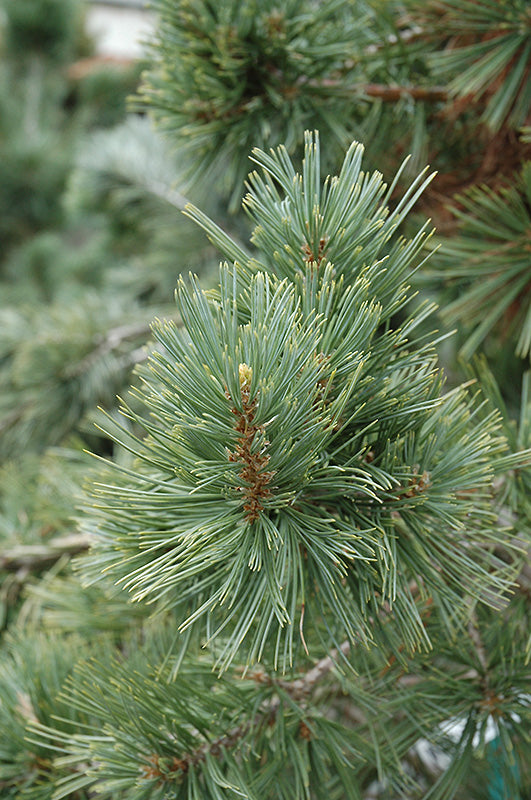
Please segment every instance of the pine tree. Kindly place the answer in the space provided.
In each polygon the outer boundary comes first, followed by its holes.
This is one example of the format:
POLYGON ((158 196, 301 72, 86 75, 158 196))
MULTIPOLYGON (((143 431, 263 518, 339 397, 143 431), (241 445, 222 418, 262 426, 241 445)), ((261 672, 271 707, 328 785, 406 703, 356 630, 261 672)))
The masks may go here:
MULTIPOLYGON (((269 798, 523 800, 531 795, 530 573, 531 483, 529 160, 531 17, 525 0, 435 0, 431 2, 156 0, 159 24, 135 106, 170 134, 173 151, 143 119, 133 117, 112 128, 79 87, 67 128, 39 121, 50 141, 82 142, 82 154, 61 162, 52 216, 18 215, 2 265, 2 346, 0 563, 3 630, 0 676, 0 786, 2 797, 31 800, 269 798), (79 261, 69 253, 73 230, 83 242, 79 261)), ((35 43, 31 68, 8 61, 31 81, 56 87, 37 107, 62 117, 67 89, 60 54, 74 55, 75 3, 6 1, 5 59, 15 34, 35 43), (34 33, 36 6, 45 14, 46 36, 34 33)))

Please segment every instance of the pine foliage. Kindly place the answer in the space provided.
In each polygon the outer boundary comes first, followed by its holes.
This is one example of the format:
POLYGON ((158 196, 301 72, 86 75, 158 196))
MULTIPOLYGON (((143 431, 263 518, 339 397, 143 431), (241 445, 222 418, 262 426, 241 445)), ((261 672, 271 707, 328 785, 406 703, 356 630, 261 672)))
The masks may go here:
POLYGON ((531 102, 530 73, 529 65, 531 58, 531 18, 529 4, 524 0, 502 0, 494 3, 489 0, 436 0, 428 6, 437 17, 437 29, 445 32, 449 42, 444 49, 433 56, 433 68, 445 76, 451 76, 449 88, 455 96, 485 101, 482 119, 492 130, 497 131, 505 122, 516 128, 527 121, 531 102))
POLYGON ((307 0, 301 1, 155 0, 158 22, 136 106, 153 117, 166 142, 145 116, 124 118, 125 94, 134 88, 141 65, 118 71, 75 59, 91 52, 80 26, 81 2, 52 0, 1 0, 3 72, 0 82, 1 181, 0 436, 0 795, 10 800, 228 800, 526 800, 531 791, 531 569, 531 438, 529 265, 531 16, 524 0, 307 0))
POLYGON ((345 95, 342 86, 337 92, 325 84, 342 66, 362 37, 363 26, 348 11, 348 4, 342 0, 326 0, 322 3, 289 1, 280 6, 272 0, 244 2, 213 3, 203 0, 174 3, 163 0, 156 5, 160 18, 160 35, 153 51, 154 62, 144 89, 147 103, 165 128, 176 134, 184 149, 193 155, 195 181, 198 169, 224 184, 236 199, 247 170, 241 155, 256 146, 265 147, 270 140, 285 142, 291 151, 297 142, 298 132, 311 124, 332 132, 344 143, 348 135, 341 121, 345 95), (178 59, 173 58, 177 48, 187 55, 178 59))
POLYGON ((183 328, 161 322, 153 330, 162 347, 142 376, 150 417, 123 409, 148 435, 140 442, 115 434, 145 465, 145 474, 128 470, 122 482, 101 481, 94 514, 87 513, 89 531, 100 517, 96 535, 102 539, 85 573, 114 575, 139 600, 164 599, 170 607, 186 599, 181 628, 208 614, 209 640, 230 631, 221 664, 230 663, 245 638, 251 662, 261 659, 269 638, 276 643, 274 661, 286 670, 305 624, 319 628, 323 617, 334 641, 370 642, 382 604, 398 607, 400 635, 413 647, 427 639, 410 586, 414 580, 422 597, 436 597, 458 621, 470 602, 460 593, 465 575, 468 595, 477 598, 489 571, 492 591, 503 588, 503 569, 497 578, 486 545, 497 540, 495 516, 489 520, 489 485, 504 448, 494 414, 476 422, 479 404, 458 389, 443 397, 432 341, 415 330, 430 310, 423 307, 395 327, 392 320, 409 301, 405 279, 423 245, 425 230, 404 241, 395 232, 418 188, 418 180, 391 213, 381 175, 361 172, 361 147, 353 145, 338 176, 320 187, 318 138, 308 136, 302 174, 296 173, 283 148, 269 154, 254 151, 264 175, 253 174, 246 204, 256 225, 252 239, 259 248, 259 257, 221 268, 219 294, 211 299, 195 284, 178 283, 176 301, 183 328))
POLYGON ((484 338, 498 325, 504 337, 516 341, 516 355, 527 358, 531 351, 531 256, 528 243, 531 226, 531 162, 525 162, 521 172, 508 187, 495 191, 487 186, 474 186, 464 195, 455 197, 459 204, 452 209, 460 224, 460 235, 443 243, 439 252, 440 274, 445 280, 459 284, 459 297, 444 307, 443 315, 450 322, 459 321, 465 330, 473 330, 462 349, 463 356, 470 357, 484 338))
POLYGON ((301 797, 360 797, 376 763, 384 785, 415 798, 423 788, 402 767, 423 737, 451 756, 432 787, 431 797, 453 796, 474 762, 487 753, 494 710, 501 747, 512 751, 502 762, 508 787, 521 766, 512 746, 525 749, 528 718, 526 653, 520 648, 522 617, 503 594, 519 560, 497 518, 493 475, 526 462, 526 454, 512 455, 500 415, 464 387, 444 394, 433 354, 434 337, 415 332, 431 309, 421 306, 397 325, 392 322, 410 299, 405 277, 422 250, 425 229, 406 241, 395 231, 425 181, 417 181, 392 211, 381 176, 362 173, 360 146, 351 147, 338 178, 319 184, 319 139, 308 133, 303 171, 297 174, 284 149, 253 155, 263 174, 252 174, 247 205, 255 224, 256 257, 250 257, 192 206, 188 210, 232 263, 221 265, 219 289, 205 293, 193 279, 179 282, 176 298, 183 328, 162 321, 153 328, 161 347, 141 370, 139 394, 149 413, 123 405, 129 426, 110 420, 107 430, 135 458, 129 466, 104 466, 82 518, 86 533, 93 537, 92 552, 77 563, 85 582, 111 577, 139 602, 155 603, 160 629, 143 652, 118 663, 88 661, 76 670, 66 689, 66 700, 105 731, 104 735, 62 730, 39 722, 30 727, 42 746, 57 745, 74 771, 56 786, 55 798, 84 787, 102 797, 301 797), (361 243, 342 260, 343 244, 364 224, 373 232, 366 253, 361 243), (145 438, 133 435, 130 423, 145 430, 145 438), (459 736, 451 750, 452 719, 459 736))

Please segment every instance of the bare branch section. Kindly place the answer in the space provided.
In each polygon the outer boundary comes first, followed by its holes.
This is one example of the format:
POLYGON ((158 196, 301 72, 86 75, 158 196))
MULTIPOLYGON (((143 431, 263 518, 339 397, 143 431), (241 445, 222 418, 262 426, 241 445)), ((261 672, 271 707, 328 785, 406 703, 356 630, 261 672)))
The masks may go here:
POLYGON ((266 683, 277 686, 290 695, 294 700, 299 701, 303 700, 310 694, 317 683, 318 683, 337 665, 340 655, 347 656, 351 647, 350 642, 346 641, 342 643, 339 649, 332 650, 330 654, 322 659, 302 677, 292 681, 273 680, 265 673, 254 673, 253 678, 259 682, 266 683))
POLYGON ((410 97, 418 101, 435 102, 446 102, 449 98, 448 90, 444 87, 436 86, 429 87, 411 86, 397 86, 381 84, 369 84, 360 87, 360 91, 368 96, 378 98, 385 102, 396 102, 404 97, 410 97))
MULTIPOLYGON (((351 88, 350 93, 365 96, 377 98, 385 102, 397 102, 403 98, 408 97, 418 101, 433 102, 446 102, 450 99, 450 95, 446 87, 440 86, 405 86, 395 85, 370 83, 372 84, 360 84, 351 88)), ((316 89, 342 89, 343 85, 340 80, 332 79, 326 79, 318 81, 309 81, 307 84, 316 89)))
POLYGON ((35 571, 49 567, 57 562, 63 556, 73 556, 88 549, 90 541, 88 536, 80 534, 73 534, 67 536, 54 538, 45 544, 35 545, 19 545, 0 553, 0 570, 10 572, 16 572, 21 569, 35 571))

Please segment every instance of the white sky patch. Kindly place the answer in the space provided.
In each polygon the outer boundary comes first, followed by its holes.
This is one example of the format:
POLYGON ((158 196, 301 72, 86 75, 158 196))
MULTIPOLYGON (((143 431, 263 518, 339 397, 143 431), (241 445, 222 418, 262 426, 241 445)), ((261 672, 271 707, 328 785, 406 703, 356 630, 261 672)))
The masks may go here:
POLYGON ((141 57, 144 51, 143 42, 150 37, 154 28, 154 15, 145 10, 119 7, 112 7, 93 5, 88 8, 86 14, 86 31, 95 41, 96 52, 100 55, 134 59, 141 57))

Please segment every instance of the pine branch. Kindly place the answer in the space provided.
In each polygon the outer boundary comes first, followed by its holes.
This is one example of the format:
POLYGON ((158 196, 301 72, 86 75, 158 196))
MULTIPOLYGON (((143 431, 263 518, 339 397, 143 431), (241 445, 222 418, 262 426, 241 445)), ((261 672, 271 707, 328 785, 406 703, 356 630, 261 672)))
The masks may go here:
MULTIPOLYGON (((481 102, 484 108, 482 119, 492 131, 497 131, 503 126, 518 128, 528 120, 531 104, 529 89, 531 42, 531 30, 528 4, 519 0, 507 0, 497 3, 486 0, 440 0, 433 8, 431 23, 434 29, 446 42, 446 46, 433 53, 430 64, 436 73, 449 78, 449 88, 452 96, 481 102)), ((430 7, 428 7, 427 29, 430 23, 430 7)))
MULTIPOLYGON (((352 146, 339 170, 338 148, 354 136, 371 144, 370 164, 387 172, 398 151, 413 149, 410 171, 438 141, 437 164, 457 175, 455 163, 482 141, 478 115, 495 130, 520 123, 529 114, 530 18, 526 0, 416 0, 405 8, 396 2, 155 0, 162 26, 146 100, 183 148, 176 159, 143 121, 98 134, 82 148, 87 173, 77 188, 79 203, 90 185, 110 202, 91 205, 99 221, 117 199, 129 231, 151 211, 160 223, 184 208, 192 184, 181 183, 181 165, 188 167, 195 193, 206 176, 212 199, 222 194, 238 206, 250 148, 258 170, 250 176, 244 206, 255 227, 248 248, 189 206, 187 210, 221 251, 220 286, 204 292, 195 280, 178 282, 176 318, 155 324, 153 356, 139 346, 150 331, 142 304, 155 293, 156 273, 143 267, 137 307, 114 314, 112 292, 77 316, 59 291, 56 316, 39 326, 37 308, 6 337, 5 375, 13 374, 2 402, 3 450, 13 457, 3 480, 0 527, 43 543, 0 551, 3 606, 29 580, 31 599, 16 618, 20 628, 30 620, 58 637, 6 634, 0 669, 0 795, 38 800, 71 797, 218 799, 226 794, 270 800, 361 800, 378 772, 377 795, 443 799, 492 793, 499 766, 507 797, 528 794, 531 753, 529 505, 529 417, 522 414, 519 432, 467 385, 446 391, 435 354, 442 337, 426 328, 433 305, 415 305, 411 276, 424 262, 428 223, 418 231, 409 215, 430 180, 422 173, 395 203, 406 167, 387 186, 362 163, 362 146, 352 146), (117 443, 115 463, 105 462, 83 514, 84 535, 67 536, 71 517, 44 480, 35 500, 18 462, 26 448, 75 441, 96 402, 109 408, 134 364, 142 364, 123 426, 110 414, 107 433, 117 443), (450 766, 430 771, 412 752, 420 737, 443 749, 450 766), (320 154, 318 136, 308 134, 301 171, 290 162, 304 127, 320 128, 328 149, 320 154), (78 563, 84 590, 61 571, 69 557, 88 549, 93 551, 78 563), (432 104, 445 104, 459 116, 449 137, 440 134, 441 113, 432 104), (124 633, 134 614, 145 616, 132 635, 124 633), (487 738, 493 724, 497 737, 495 753, 487 738), (422 27, 412 24, 412 8, 423 16, 422 27), (83 647, 66 633, 86 633, 83 647), (442 53, 427 54, 431 40, 442 53)), ((469 353, 499 326, 520 333, 517 355, 531 354, 531 321, 528 236, 531 172, 516 187, 497 196, 483 189, 462 202, 463 235, 447 249, 446 277, 461 281, 451 313, 476 330, 469 353)), ((73 499, 78 488, 67 469, 57 493, 73 499)), ((37 251, 13 277, 38 270, 37 251)), ((488 146, 495 161, 503 152, 501 135, 488 146)), ((172 230, 173 241, 193 249, 195 241, 172 230)), ((57 287, 67 269, 50 265, 57 287)), ((125 285, 121 265, 109 279, 125 285)), ((152 236, 148 256, 161 257, 152 236)))
POLYGON ((190 600, 189 616, 181 621, 182 631, 209 613, 211 641, 231 622, 218 663, 226 668, 242 644, 241 630, 249 634, 250 663, 259 661, 278 624, 286 665, 296 644, 306 649, 302 618, 332 618, 344 627, 332 636, 369 644, 383 608, 402 608, 397 619, 411 650, 428 637, 409 587, 411 579, 447 607, 449 620, 469 611, 462 589, 464 579, 475 598, 494 605, 513 577, 514 569, 494 557, 492 547, 507 536, 497 529, 488 486, 506 445, 495 412, 483 413, 480 399, 469 395, 466 386, 444 395, 429 343, 415 344, 415 329, 430 311, 428 306, 382 336, 377 332, 405 307, 410 266, 424 244, 424 228, 408 243, 395 238, 395 230, 428 182, 421 173, 392 212, 387 206, 398 176, 388 189, 379 174, 364 176, 360 145, 350 147, 340 174, 321 185, 319 141, 308 133, 303 173, 298 179, 285 150, 253 153, 263 172, 250 175, 245 206, 257 224, 252 239, 264 261, 248 257, 203 215, 194 215, 226 257, 239 263, 221 268, 217 296, 180 281, 175 294, 183 329, 170 322, 155 325, 153 332, 161 347, 142 374, 141 396, 154 413, 142 416, 129 407, 123 412, 150 434, 144 441, 129 439, 125 445, 139 457, 124 486, 120 475, 108 476, 95 488, 99 499, 89 514, 113 521, 112 538, 96 537, 86 577, 99 581, 102 567, 138 600, 163 597, 174 607, 184 595, 190 600), (226 605, 228 598, 240 610, 241 623, 226 605), (360 580, 373 588, 361 598, 360 580), (161 507, 172 508, 171 517, 160 514, 161 507))
MULTIPOLYGON (((186 773, 190 768, 204 762, 208 756, 219 757, 223 755, 223 751, 235 748, 249 732, 272 722, 282 708, 282 699, 280 695, 275 695, 262 704, 252 719, 251 718, 210 742, 206 742, 192 752, 172 759, 170 770, 174 769, 186 773)), ((246 677, 259 684, 280 689, 304 710, 310 695, 318 683, 324 679, 337 665, 337 659, 340 653, 345 656, 351 651, 350 643, 346 641, 338 649, 334 649, 329 655, 323 658, 303 676, 292 681, 278 680, 264 672, 257 670, 246 677)), ((150 777, 162 777, 162 772, 157 772, 159 758, 155 754, 152 758, 153 768, 146 768, 146 775, 150 777)), ((351 718, 359 721, 363 718, 361 713, 352 711, 351 718)))
POLYGON ((273 678, 267 673, 259 671, 252 672, 251 677, 258 682, 273 686, 277 686, 287 693, 290 697, 296 701, 301 701, 308 697, 316 685, 327 676, 330 671, 338 666, 338 655, 347 656, 351 649, 351 643, 345 640, 338 649, 333 649, 328 656, 323 658, 302 677, 291 681, 286 681, 279 679, 273 678))
MULTIPOLYGON (((202 763, 209 757, 219 758, 224 752, 237 746, 254 725, 250 721, 238 726, 227 733, 211 741, 205 743, 191 753, 173 757, 173 759, 163 758, 154 753, 150 758, 150 766, 145 767, 143 771, 146 778, 158 778, 171 781, 173 777, 172 773, 187 773, 191 767, 195 767, 202 763), (162 760, 164 764, 164 770, 160 770, 162 760)), ((279 705, 274 709, 269 709, 267 713, 269 718, 278 712, 279 705)))
POLYGON ((384 102, 397 102, 405 97, 410 97, 415 100, 429 102, 447 102, 450 96, 448 90, 442 86, 403 86, 388 84, 379 84, 373 83, 353 85, 347 88, 344 81, 337 79, 325 79, 318 81, 308 81, 307 85, 315 89, 336 89, 348 94, 353 98, 357 96, 367 96, 380 99, 384 102))
POLYGON ((53 729, 40 717, 36 720, 28 719, 30 733, 28 739, 46 753, 46 748, 69 755, 59 755, 55 766, 59 771, 65 764, 71 773, 61 781, 71 790, 77 788, 80 774, 88 775, 83 784, 98 792, 104 784, 111 786, 118 762, 128 768, 129 751, 135 752, 135 763, 124 785, 128 791, 159 792, 178 787, 177 797, 186 797, 189 783, 202 786, 204 798, 212 796, 207 791, 213 774, 242 789, 251 780, 243 763, 261 757, 273 763, 284 757, 278 749, 279 737, 287 737, 303 754, 310 741, 330 764, 337 764, 335 749, 339 746, 341 767, 352 777, 350 757, 355 753, 351 730, 344 738, 337 723, 328 718, 321 701, 301 691, 301 685, 310 692, 326 678, 333 666, 332 658, 347 654, 350 648, 346 642, 296 680, 266 683, 248 672, 245 680, 234 675, 214 676, 209 661, 186 658, 179 662, 177 679, 169 655, 174 633, 163 625, 154 636, 148 634, 140 654, 135 646, 125 645, 126 657, 81 662, 64 688, 63 697, 81 714, 104 725, 106 736, 100 736, 75 730, 69 734, 56 725, 53 729), (125 752, 120 743, 129 743, 125 752), (130 711, 124 715, 124 702, 130 711))
POLYGON ((125 342, 143 337, 148 337, 151 330, 151 323, 139 323, 119 326, 110 330, 95 343, 95 348, 76 364, 70 365, 65 374, 69 378, 85 374, 98 359, 116 350, 125 342))
POLYGON ((84 534, 72 534, 72 535, 57 537, 42 545, 18 545, 0 553, 0 570, 8 572, 16 572, 20 569, 38 571, 49 567, 55 563, 64 556, 73 556, 87 550, 90 545, 90 537, 84 534))
POLYGON ((0 449, 7 458, 18 456, 19 451, 42 451, 48 446, 59 445, 69 433, 79 429, 80 421, 97 406, 111 407, 130 374, 131 367, 147 356, 136 349, 147 342, 153 311, 110 300, 109 294, 87 294, 82 300, 63 306, 58 301, 31 314, 27 309, 19 314, 21 333, 12 343, 3 364, 5 388, 0 406, 0 429, 5 435, 0 438, 0 449))
POLYGON ((531 160, 513 177, 512 185, 496 191, 488 186, 475 186, 456 198, 460 205, 451 208, 452 214, 461 222, 459 235, 447 240, 435 257, 435 263, 440 265, 436 275, 459 288, 456 299, 446 304, 441 313, 448 322, 459 322, 469 335, 462 347, 461 354, 468 359, 493 330, 498 330, 502 338, 514 338, 516 355, 526 358, 531 354, 531 294, 529 236, 531 213, 529 202, 531 195, 531 160))

